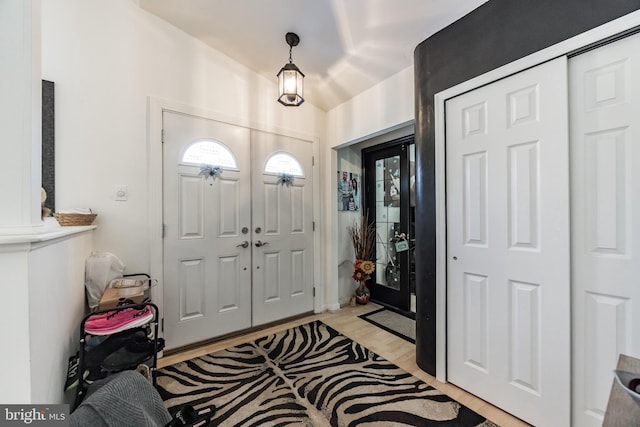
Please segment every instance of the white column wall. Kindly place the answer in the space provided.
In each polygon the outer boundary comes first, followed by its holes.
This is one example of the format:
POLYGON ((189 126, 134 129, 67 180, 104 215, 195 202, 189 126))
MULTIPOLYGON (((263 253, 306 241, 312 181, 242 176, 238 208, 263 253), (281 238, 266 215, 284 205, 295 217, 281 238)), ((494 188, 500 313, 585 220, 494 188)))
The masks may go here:
MULTIPOLYGON (((0 228, 0 237, 10 234, 30 233, 41 224, 39 217, 40 157, 41 150, 39 145, 41 129, 40 120, 40 61, 39 20, 40 2, 36 0, 3 0, 0 4, 0 57, 2 61, 0 68, 0 160, 0 228)), ((30 366, 31 352, 29 339, 30 321, 28 263, 25 244, 19 244, 9 246, 0 245, 0 269, 2 273, 4 306, 0 313, 0 337, 5 349, 0 366, 0 377, 3 383, 12 387, 0 387, 0 403, 18 403, 29 402, 31 373, 30 366)))
POLYGON ((40 55, 40 0, 3 0, 0 4, 0 57, 2 61, 0 68, 0 148, 0 192, 0 234, 27 233, 31 228, 41 226, 40 215, 41 157, 41 100, 40 55))
POLYGON ((23 243, 9 247, 0 245, 0 270, 3 276, 3 296, 4 306, 0 313, 0 324, 4 326, 0 330, 0 340, 4 343, 3 347, 11 351, 3 351, 2 360, 0 364, 0 377, 2 381, 0 388, 0 401, 4 404, 30 403, 31 383, 31 375, 30 362, 31 354, 29 333, 30 329, 27 246, 23 243))
POLYGON ((29 345, 31 350, 30 365, 30 402, 42 404, 56 402, 71 401, 74 396, 72 392, 65 396, 64 389, 68 360, 79 348, 80 323, 85 313, 85 290, 84 286, 85 260, 91 253, 93 245, 93 230, 87 230, 76 234, 48 241, 31 243, 28 255, 28 265, 30 289, 29 296, 30 317, 29 328, 29 345))
POLYGON ((5 303, 0 313, 0 339, 5 345, 0 366, 0 402, 7 404, 52 403, 70 402, 72 396, 65 396, 63 389, 65 383, 68 358, 79 349, 79 324, 85 313, 84 273, 85 261, 93 247, 93 227, 58 227, 39 234, 29 233, 20 235, 0 236, 0 271, 2 271, 4 284, 2 298, 5 303))

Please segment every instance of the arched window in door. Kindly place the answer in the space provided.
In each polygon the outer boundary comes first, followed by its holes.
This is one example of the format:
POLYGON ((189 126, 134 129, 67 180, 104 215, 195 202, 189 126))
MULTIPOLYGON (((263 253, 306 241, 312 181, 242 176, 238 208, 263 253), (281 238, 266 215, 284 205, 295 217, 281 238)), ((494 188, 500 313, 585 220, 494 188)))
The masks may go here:
POLYGON ((225 169, 231 169, 238 170, 237 162, 235 157, 229 148, 221 142, 215 140, 207 139, 196 141, 186 147, 181 156, 180 163, 188 165, 195 165, 199 166, 204 164, 221 167, 225 169))
POLYGON ((285 174, 294 177, 305 178, 304 171, 299 161, 292 155, 286 152, 281 151, 273 154, 265 161, 264 174, 277 175, 285 174))

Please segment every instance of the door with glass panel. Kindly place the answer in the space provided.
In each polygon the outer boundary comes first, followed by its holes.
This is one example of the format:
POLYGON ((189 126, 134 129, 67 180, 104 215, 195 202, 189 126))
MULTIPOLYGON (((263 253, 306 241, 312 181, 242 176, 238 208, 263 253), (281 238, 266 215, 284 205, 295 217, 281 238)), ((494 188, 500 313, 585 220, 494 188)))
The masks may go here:
POLYGON ((307 141, 252 129, 252 155, 254 167, 252 196, 253 246, 252 250, 253 258, 253 326, 260 325, 313 311, 313 234, 312 191, 312 144, 307 141))
POLYGON ((166 112, 163 116, 164 141, 163 145, 164 299, 164 335, 168 348, 175 348, 246 328, 251 326, 251 241, 250 158, 249 154, 250 134, 248 129, 195 116, 166 112))
POLYGON ((415 240, 413 230, 415 206, 415 200, 413 188, 414 137, 412 136, 363 150, 363 159, 365 179, 365 210, 371 222, 375 222, 376 232, 376 270, 367 284, 371 291, 373 300, 405 312, 415 312, 415 299, 414 258, 415 240))

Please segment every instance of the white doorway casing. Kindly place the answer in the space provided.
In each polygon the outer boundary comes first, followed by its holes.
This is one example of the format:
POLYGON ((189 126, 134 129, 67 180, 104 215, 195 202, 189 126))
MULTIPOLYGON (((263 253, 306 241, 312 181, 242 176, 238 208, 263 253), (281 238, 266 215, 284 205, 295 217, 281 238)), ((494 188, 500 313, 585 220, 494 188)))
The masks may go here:
MULTIPOLYGON (((438 380, 447 382, 447 312, 443 309, 447 304, 447 243, 446 239, 447 227, 446 217, 445 140, 445 102, 456 96, 559 57, 566 56, 589 46, 617 36, 640 26, 640 11, 631 13, 601 26, 497 69, 453 87, 435 95, 435 132, 436 142, 435 146, 436 166, 436 279, 436 303, 439 308, 436 314, 436 376, 438 380)), ((575 417, 576 395, 574 381, 572 395, 574 410, 573 425, 580 425, 575 417)), ((510 407, 502 407, 508 412, 510 407)))

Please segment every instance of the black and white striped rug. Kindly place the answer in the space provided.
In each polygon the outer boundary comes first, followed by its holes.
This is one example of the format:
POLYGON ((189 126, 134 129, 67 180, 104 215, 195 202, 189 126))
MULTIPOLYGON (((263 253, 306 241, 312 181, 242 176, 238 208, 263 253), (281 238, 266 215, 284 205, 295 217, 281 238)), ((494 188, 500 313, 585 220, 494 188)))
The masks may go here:
POLYGON ((158 371, 158 389, 166 405, 172 413, 187 403, 197 407, 214 404, 218 409, 210 425, 233 426, 301 425, 306 426, 349 426, 361 424, 389 426, 496 426, 484 418, 391 363, 319 321, 315 321, 241 345, 166 367, 158 371))

